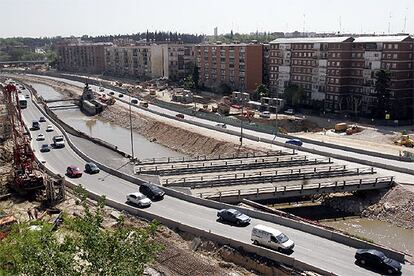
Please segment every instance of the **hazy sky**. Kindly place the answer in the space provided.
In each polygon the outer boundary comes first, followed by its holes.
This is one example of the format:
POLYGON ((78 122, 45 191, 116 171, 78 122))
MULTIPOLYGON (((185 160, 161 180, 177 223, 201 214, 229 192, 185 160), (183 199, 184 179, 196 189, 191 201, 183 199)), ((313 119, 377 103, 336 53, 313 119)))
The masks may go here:
POLYGON ((238 32, 247 33, 257 31, 302 31, 304 26, 306 31, 328 32, 339 31, 341 26, 342 32, 373 32, 381 34, 388 31, 388 26, 390 21, 391 32, 403 32, 406 17, 406 32, 414 34, 414 0, 201 0, 81 0, 0 0, 0 37, 27 36, 35 37, 44 36, 55 36, 115 34, 128 34, 150 30, 174 31, 192 33, 212 34, 215 26, 219 28, 219 33, 238 32))

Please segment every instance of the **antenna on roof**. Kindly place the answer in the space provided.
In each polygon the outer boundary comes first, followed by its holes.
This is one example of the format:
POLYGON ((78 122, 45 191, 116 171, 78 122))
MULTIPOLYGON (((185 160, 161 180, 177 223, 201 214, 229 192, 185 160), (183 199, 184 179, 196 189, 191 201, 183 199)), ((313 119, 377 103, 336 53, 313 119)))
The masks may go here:
POLYGON ((391 20, 392 16, 390 11, 389 15, 388 30, 388 34, 392 33, 391 32, 391 20))
POLYGON ((339 16, 339 29, 338 34, 341 34, 342 32, 342 27, 341 16, 339 16))

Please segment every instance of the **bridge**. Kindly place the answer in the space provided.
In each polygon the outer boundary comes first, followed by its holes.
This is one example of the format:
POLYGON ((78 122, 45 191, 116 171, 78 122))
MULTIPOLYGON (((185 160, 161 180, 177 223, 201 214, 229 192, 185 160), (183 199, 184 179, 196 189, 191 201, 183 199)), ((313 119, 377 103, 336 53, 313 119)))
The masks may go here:
POLYGON ((48 65, 49 63, 49 61, 45 60, 38 60, 32 61, 28 60, 30 61, 0 61, 0 67, 9 66, 22 66, 39 65, 48 65))

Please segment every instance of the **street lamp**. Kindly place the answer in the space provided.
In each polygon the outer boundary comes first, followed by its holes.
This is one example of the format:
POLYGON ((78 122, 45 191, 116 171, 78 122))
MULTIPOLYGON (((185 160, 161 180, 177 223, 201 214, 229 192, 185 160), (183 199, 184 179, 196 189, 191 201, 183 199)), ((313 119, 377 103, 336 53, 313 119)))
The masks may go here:
POLYGON ((129 104, 128 102, 129 107, 129 111, 130 127, 130 131, 131 147, 131 151, 132 155, 131 155, 133 163, 135 158, 134 155, 134 150, 133 133, 132 115, 131 104, 131 90, 130 88, 126 91, 128 91, 129 99, 129 104))
POLYGON ((243 136, 243 119, 244 113, 243 115, 244 109, 244 101, 242 101, 242 105, 241 112, 242 117, 240 121, 241 121, 241 125, 240 128, 241 126, 240 139, 240 146, 242 146, 243 136))

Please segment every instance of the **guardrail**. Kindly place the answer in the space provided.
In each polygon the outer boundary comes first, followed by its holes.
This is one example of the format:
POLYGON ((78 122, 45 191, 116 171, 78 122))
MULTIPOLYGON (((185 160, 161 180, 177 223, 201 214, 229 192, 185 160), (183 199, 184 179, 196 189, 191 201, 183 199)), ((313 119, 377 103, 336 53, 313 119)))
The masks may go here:
POLYGON ((167 178, 162 181, 163 186, 186 187, 191 187, 192 189, 212 187, 246 185, 264 183, 273 183, 283 181, 287 181, 311 179, 320 178, 337 177, 368 174, 375 174, 373 168, 364 168, 346 169, 345 165, 341 166, 336 166, 292 169, 280 171, 268 172, 262 172, 240 173, 220 175, 210 176, 185 177, 176 179, 172 181, 167 178))
MULTIPOLYGON (((381 250, 390 257, 404 263, 404 254, 398 251, 364 241, 345 235, 339 232, 329 230, 305 223, 263 212, 246 208, 196 197, 165 187, 164 189, 167 195, 192 203, 210 208, 217 209, 235 208, 251 217, 282 225, 308 233, 356 248, 371 248, 381 250)), ((135 184, 139 184, 147 182, 131 176, 109 167, 97 161, 90 158, 76 147, 72 142, 62 127, 51 119, 34 101, 38 109, 55 124, 60 129, 67 140, 69 146, 84 160, 93 162, 97 164, 99 168, 108 173, 135 184)), ((130 210, 125 207, 133 208, 129 206, 118 207, 120 203, 112 201, 114 205, 110 205, 107 198, 108 205, 121 210, 125 210, 138 215, 143 218, 147 218, 151 215, 150 219, 155 218, 155 215, 135 208, 130 210)), ((287 256, 281 254, 277 255, 279 253, 268 250, 257 254, 266 257, 271 256, 280 256, 282 258, 287 256)), ((309 269, 325 275, 333 275, 329 272, 316 268, 314 269, 309 269)), ((100 196, 87 190, 89 198, 96 199, 100 196)), ((242 242, 240 247, 249 249, 253 246, 242 242)), ((166 222, 167 218, 159 217, 159 221, 169 226, 166 222)), ((294 264, 311 266, 296 260, 294 264)), ((226 237, 217 236, 224 242, 226 237)), ((259 247, 253 247, 262 250, 267 250, 259 247)), ((275 258, 276 262, 284 262, 275 258)), ((172 223, 178 223, 174 221, 172 223)))
POLYGON ((270 194, 273 197, 291 197, 293 194, 298 195, 305 195, 314 194, 308 192, 313 190, 317 193, 323 193, 329 190, 334 191, 343 191, 350 187, 355 188, 358 190, 363 189, 367 190, 367 186, 371 186, 371 188, 379 189, 384 187, 388 187, 393 184, 393 177, 378 177, 380 178, 360 179, 356 179, 340 181, 316 183, 293 185, 257 188, 251 188, 227 190, 216 192, 208 192, 198 193, 199 197, 202 198, 216 199, 220 201, 224 198, 237 196, 237 199, 240 200, 247 196, 254 196, 257 198, 260 196, 265 196, 270 194))

